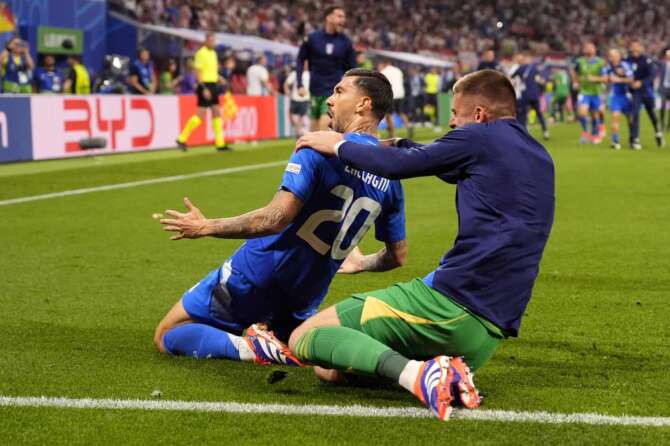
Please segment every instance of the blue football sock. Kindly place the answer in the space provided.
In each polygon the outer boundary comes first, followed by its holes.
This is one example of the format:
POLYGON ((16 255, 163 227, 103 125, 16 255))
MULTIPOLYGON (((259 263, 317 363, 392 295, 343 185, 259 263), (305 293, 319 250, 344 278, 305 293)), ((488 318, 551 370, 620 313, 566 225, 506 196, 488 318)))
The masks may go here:
POLYGON ((598 126, 599 122, 597 118, 592 118, 591 123, 591 127, 592 129, 591 134, 595 136, 599 134, 599 130, 598 126))
POLYGON ((612 142, 614 143, 618 143, 620 142, 619 138, 619 134, 617 133, 613 133, 612 136, 612 142))
POLYGON ((174 355, 189 356, 200 359, 211 358, 225 358, 229 359, 240 360, 240 355, 239 351, 231 337, 240 338, 221 330, 207 325, 195 323, 190 323, 173 328, 166 332, 163 339, 163 343, 167 351, 174 355))
POLYGON ((579 119, 582 129, 585 132, 587 132, 588 128, 588 122, 586 117, 582 116, 580 116, 579 119))

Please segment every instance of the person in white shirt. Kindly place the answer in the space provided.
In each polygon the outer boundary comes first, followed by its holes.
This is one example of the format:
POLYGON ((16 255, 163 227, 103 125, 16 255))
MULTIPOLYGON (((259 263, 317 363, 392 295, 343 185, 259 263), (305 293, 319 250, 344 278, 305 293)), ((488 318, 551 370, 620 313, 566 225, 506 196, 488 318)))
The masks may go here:
POLYGON ((289 109, 291 122, 295 130, 296 136, 298 138, 303 135, 305 116, 308 114, 310 102, 309 84, 310 80, 310 74, 307 67, 307 61, 305 61, 305 67, 302 73, 302 89, 298 88, 298 84, 295 79, 297 75, 295 69, 290 73, 284 84, 284 93, 290 97, 290 104, 289 109))
POLYGON ((266 57, 263 55, 259 55, 256 62, 248 68, 246 73, 247 81, 247 96, 266 96, 274 93, 274 90, 270 82, 270 76, 266 67, 267 61, 266 57))
MULTIPOLYGON (((378 64, 378 70, 388 79, 391 84, 393 95, 393 113, 397 113, 402 120, 404 127, 410 131, 409 126, 409 120, 406 111, 405 98, 404 77, 403 73, 398 67, 391 65, 389 61, 385 60, 381 60, 378 64)), ((395 137, 395 128, 392 113, 386 116, 386 120, 390 138, 395 137)))

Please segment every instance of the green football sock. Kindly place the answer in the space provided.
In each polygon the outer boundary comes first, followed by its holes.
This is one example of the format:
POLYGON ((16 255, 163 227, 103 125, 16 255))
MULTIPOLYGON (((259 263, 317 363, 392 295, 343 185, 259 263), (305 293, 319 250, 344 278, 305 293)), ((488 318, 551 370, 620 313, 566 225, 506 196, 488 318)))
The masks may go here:
POLYGON ((295 353, 300 360, 324 367, 350 371, 361 374, 382 376, 395 379, 399 376, 400 372, 408 360, 392 350, 387 346, 362 332, 346 327, 322 327, 308 330, 298 341, 295 353))

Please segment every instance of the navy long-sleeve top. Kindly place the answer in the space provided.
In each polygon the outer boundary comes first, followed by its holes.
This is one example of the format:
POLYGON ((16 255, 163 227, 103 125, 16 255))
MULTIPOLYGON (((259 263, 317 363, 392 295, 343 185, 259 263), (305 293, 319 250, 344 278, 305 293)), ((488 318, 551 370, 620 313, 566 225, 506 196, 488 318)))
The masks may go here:
POLYGON ((319 29, 309 34, 300 47, 296 63, 296 70, 298 87, 302 87, 302 73, 305 59, 309 61, 310 81, 310 93, 314 96, 330 96, 335 86, 341 79, 344 73, 350 69, 356 67, 355 52, 352 42, 347 36, 341 33, 328 34, 324 29, 319 29))
POLYGON ((486 123, 465 125, 450 132, 433 143, 423 146, 404 139, 400 147, 392 148, 345 142, 339 146, 338 156, 346 164, 389 179, 397 179, 433 175, 448 183, 456 184, 456 202, 459 224, 454 246, 443 256, 437 268, 424 279, 431 286, 474 313, 487 319, 512 337, 518 334, 521 318, 528 303, 554 219, 554 165, 549 153, 514 119, 502 119, 486 123))

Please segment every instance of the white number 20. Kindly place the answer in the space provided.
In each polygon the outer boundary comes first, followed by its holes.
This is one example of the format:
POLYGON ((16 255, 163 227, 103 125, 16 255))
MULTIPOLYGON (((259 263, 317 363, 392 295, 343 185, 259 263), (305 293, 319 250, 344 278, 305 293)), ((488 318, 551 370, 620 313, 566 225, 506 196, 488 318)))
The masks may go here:
POLYGON ((330 250, 332 259, 343 260, 360 241, 382 211, 379 203, 367 197, 361 197, 353 202, 354 190, 341 184, 331 189, 330 193, 344 200, 341 210, 320 210, 311 215, 299 229, 296 234, 306 241, 317 252, 324 255, 330 250), (333 243, 332 247, 317 237, 314 232, 318 226, 325 222, 339 223, 343 221, 342 226, 333 243), (362 210, 366 210, 368 214, 367 218, 352 239, 348 248, 342 249, 342 243, 348 231, 358 215, 362 210))

